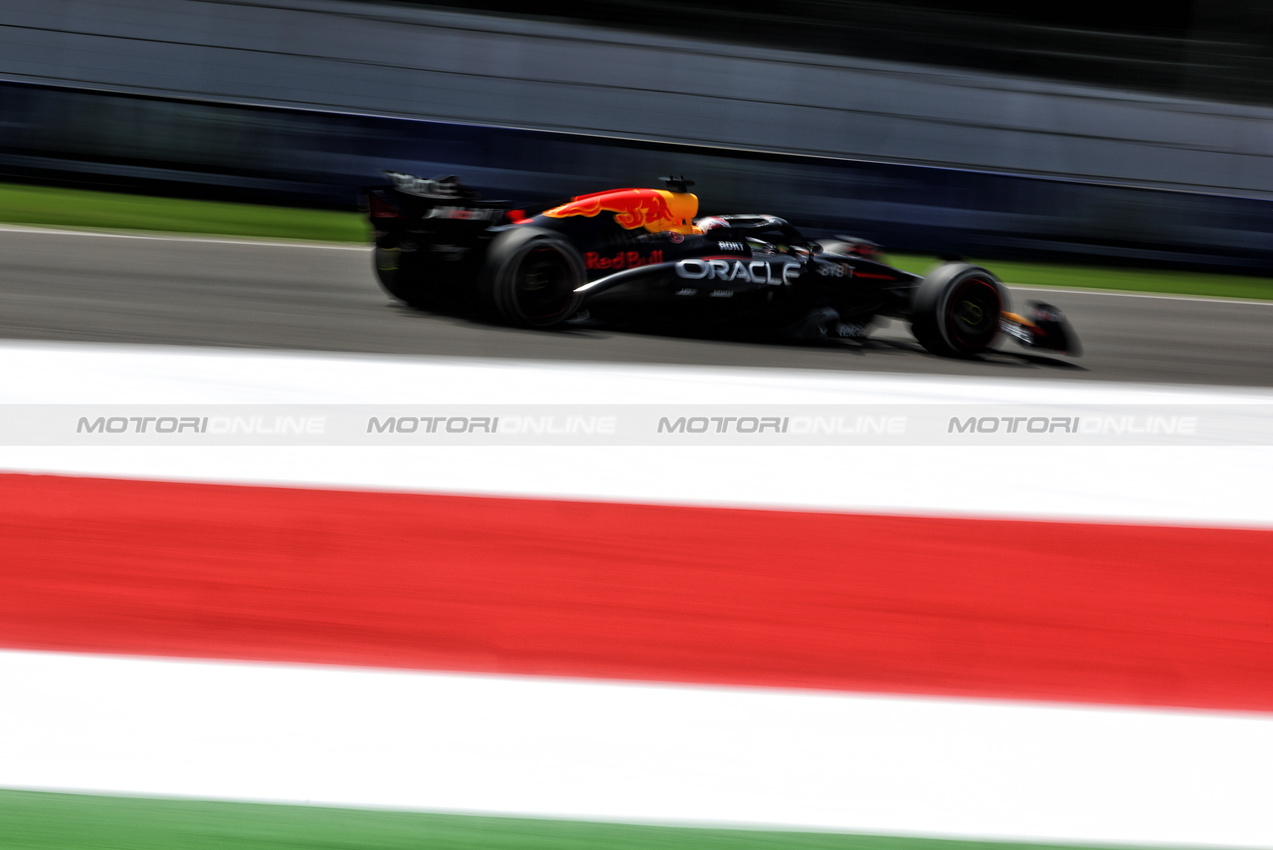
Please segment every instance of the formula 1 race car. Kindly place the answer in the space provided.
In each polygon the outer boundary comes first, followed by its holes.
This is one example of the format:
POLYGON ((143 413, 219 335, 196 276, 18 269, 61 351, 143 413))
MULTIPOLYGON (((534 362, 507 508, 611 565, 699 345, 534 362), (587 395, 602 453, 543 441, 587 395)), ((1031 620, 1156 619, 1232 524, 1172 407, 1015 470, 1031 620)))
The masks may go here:
POLYGON ((778 339, 865 339, 876 316, 906 320, 921 346, 938 355, 965 357, 987 350, 1002 332, 1027 347, 1078 355, 1078 341, 1061 311, 1049 305, 1034 302, 1025 315, 1009 311, 1006 288, 986 268, 949 261, 923 277, 886 265, 874 243, 850 237, 812 241, 783 219, 768 215, 723 215, 698 218, 698 198, 687 190, 692 181, 664 177, 666 189, 619 189, 580 196, 530 209, 513 209, 505 202, 485 201, 454 177, 430 179, 386 171, 391 183, 368 190, 368 213, 374 229, 376 274, 384 288, 397 299, 424 309, 476 308, 501 321, 525 327, 552 328, 583 315, 611 326, 631 325, 778 339))

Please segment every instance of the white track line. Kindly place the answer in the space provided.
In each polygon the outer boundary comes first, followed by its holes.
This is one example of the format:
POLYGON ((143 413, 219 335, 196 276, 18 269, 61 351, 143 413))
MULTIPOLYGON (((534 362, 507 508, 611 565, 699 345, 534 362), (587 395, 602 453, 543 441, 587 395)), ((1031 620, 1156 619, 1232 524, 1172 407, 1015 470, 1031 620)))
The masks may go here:
POLYGON ((1009 840, 1273 846, 1267 767, 1273 763, 1273 716, 1151 711, 781 691, 376 671, 339 668, 152 660, 0 651, 0 678, 14 697, 0 703, 0 786, 525 815, 642 822, 701 823, 1009 840))
POLYGON ((331 250, 370 251, 370 245, 353 245, 307 240, 276 240, 244 238, 235 239, 227 237, 169 234, 154 232, 130 232, 107 230, 64 229, 21 225, 0 225, 0 232, 9 232, 52 235, 63 235, 164 241, 294 248, 309 248, 331 250))

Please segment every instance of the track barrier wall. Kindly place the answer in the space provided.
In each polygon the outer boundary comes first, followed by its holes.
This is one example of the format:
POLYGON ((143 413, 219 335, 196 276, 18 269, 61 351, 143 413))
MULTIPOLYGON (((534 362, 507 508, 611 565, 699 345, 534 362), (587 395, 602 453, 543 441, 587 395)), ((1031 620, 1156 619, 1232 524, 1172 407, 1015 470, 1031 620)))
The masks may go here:
POLYGON ((363 114, 212 102, 11 82, 0 85, 0 172, 22 179, 48 180, 132 191, 174 193, 226 199, 354 208, 364 187, 383 181, 380 168, 426 175, 457 174, 486 195, 524 204, 622 185, 653 185, 662 174, 684 174, 696 180, 703 213, 748 211, 777 213, 815 234, 846 232, 871 238, 895 249, 1004 257, 1085 257, 1108 262, 1169 263, 1259 272, 1273 263, 1273 201, 949 168, 759 152, 363 114))

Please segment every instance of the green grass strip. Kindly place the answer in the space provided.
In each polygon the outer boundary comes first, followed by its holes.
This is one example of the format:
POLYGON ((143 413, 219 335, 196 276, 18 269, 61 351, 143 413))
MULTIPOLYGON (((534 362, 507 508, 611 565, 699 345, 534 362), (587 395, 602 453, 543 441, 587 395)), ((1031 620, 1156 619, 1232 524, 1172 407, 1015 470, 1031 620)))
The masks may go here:
MULTIPOLYGON (((0 222, 54 227, 171 232, 194 234, 367 243, 371 232, 364 218, 357 213, 131 195, 105 192, 0 183, 0 222)), ((1178 271, 1096 267, 1017 262, 979 261, 1007 283, 1266 300, 1273 300, 1273 279, 1178 271)), ((922 274, 936 263, 933 258, 921 255, 889 254, 887 259, 901 268, 922 274)))
MULTIPOLYGON (((1012 284, 1200 296, 1204 297, 1273 300, 1273 279, 1267 278, 1168 270, 1064 265, 1008 261, 970 259, 972 263, 984 266, 1005 282, 1012 284)), ((936 265, 937 261, 931 257, 886 253, 885 259, 896 267, 922 275, 936 265)))
MULTIPOLYGON (((1031 850, 1052 845, 880 837, 817 833, 664 827, 518 818, 489 817, 313 807, 96 796, 0 790, 0 845, 7 850, 292 850, 421 850, 725 850, 1031 850)), ((1086 844, 1082 850, 1102 850, 1086 844)))
POLYGON ((6 223, 58 227, 169 232, 279 239, 296 239, 367 243, 370 238, 370 229, 359 213, 122 194, 107 192, 9 184, 0 184, 0 220, 6 223))

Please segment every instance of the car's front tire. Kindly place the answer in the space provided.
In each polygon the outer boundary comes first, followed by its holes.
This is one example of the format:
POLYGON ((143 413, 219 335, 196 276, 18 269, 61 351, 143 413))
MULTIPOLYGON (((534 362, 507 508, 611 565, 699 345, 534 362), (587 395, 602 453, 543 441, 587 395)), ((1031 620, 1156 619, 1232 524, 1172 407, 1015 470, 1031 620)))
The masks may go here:
POLYGON ((939 267, 924 278, 912 296, 912 333, 924 348, 935 354, 954 357, 969 357, 988 349, 999 335, 1001 314, 1008 306, 1007 292, 1000 281, 986 269, 964 263, 948 263, 939 267))
POLYGON ((491 244, 479 285, 483 299, 499 318, 514 325, 543 328, 551 327, 567 320, 576 312, 583 298, 574 291, 586 281, 584 261, 571 243, 553 231, 524 225, 501 233, 491 244))

